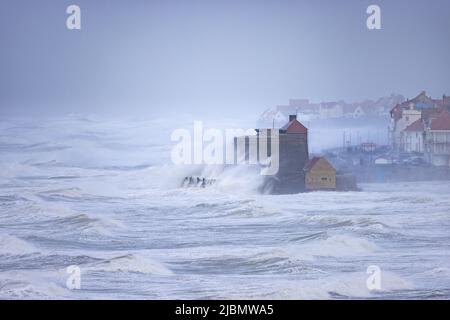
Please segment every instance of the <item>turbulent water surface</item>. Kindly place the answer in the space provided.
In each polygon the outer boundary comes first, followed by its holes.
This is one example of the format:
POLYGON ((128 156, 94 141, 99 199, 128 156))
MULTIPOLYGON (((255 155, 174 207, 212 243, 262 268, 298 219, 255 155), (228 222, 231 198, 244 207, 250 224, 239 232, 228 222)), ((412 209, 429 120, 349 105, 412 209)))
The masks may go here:
POLYGON ((166 120, 106 121, 68 117, 63 119, 43 121, 1 120, 0 125, 0 298, 46 298, 207 299, 220 298, 229 299, 246 298, 251 299, 450 298, 450 182, 430 182, 362 185, 363 192, 320 192, 283 196, 261 195, 254 191, 261 179, 243 167, 219 174, 219 183, 207 188, 180 188, 179 183, 188 170, 170 165, 170 128, 165 127, 166 120), (81 290, 68 290, 66 267, 77 264, 81 271, 81 290), (381 269, 381 290, 372 291, 367 288, 367 269, 372 264, 381 269))

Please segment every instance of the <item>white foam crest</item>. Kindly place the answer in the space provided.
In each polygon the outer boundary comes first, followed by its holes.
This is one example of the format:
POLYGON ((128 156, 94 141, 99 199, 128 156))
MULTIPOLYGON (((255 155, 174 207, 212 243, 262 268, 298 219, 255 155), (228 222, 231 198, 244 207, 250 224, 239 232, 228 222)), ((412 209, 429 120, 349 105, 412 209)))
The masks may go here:
POLYGON ((0 299, 63 299, 69 297, 70 293, 70 290, 60 285, 67 277, 66 273, 62 274, 62 276, 54 272, 30 271, 9 271, 0 273, 0 299))
POLYGON ((264 180, 264 176, 260 174, 260 169, 256 167, 252 167, 244 165, 238 165, 229 167, 222 172, 217 178, 217 181, 215 187, 220 190, 232 193, 245 194, 255 194, 259 193, 259 187, 263 184, 264 180))
POLYGON ((20 255, 33 253, 38 251, 34 246, 27 242, 15 236, 7 234, 0 234, 0 255, 20 255))
POLYGON ((412 283, 389 271, 382 271, 381 276, 381 284, 380 289, 370 290, 367 285, 367 280, 369 276, 366 272, 355 272, 338 275, 329 276, 315 280, 305 280, 293 281, 288 284, 282 283, 280 288, 269 297, 272 299, 329 299, 334 297, 340 298, 338 296, 356 298, 375 298, 380 294, 400 290, 405 290, 413 288, 412 283))
POLYGON ((153 259, 148 258, 141 255, 133 254, 129 254, 122 256, 116 257, 100 262, 87 265, 83 267, 83 270, 88 271, 113 272, 132 272, 145 274, 166 275, 171 275, 172 273, 168 268, 161 263, 153 259))
POLYGON ((307 242, 299 245, 289 245, 286 249, 290 257, 302 259, 310 259, 316 256, 339 257, 360 256, 373 254, 378 248, 376 245, 363 238, 359 238, 347 235, 334 235, 325 239, 321 239, 307 242))

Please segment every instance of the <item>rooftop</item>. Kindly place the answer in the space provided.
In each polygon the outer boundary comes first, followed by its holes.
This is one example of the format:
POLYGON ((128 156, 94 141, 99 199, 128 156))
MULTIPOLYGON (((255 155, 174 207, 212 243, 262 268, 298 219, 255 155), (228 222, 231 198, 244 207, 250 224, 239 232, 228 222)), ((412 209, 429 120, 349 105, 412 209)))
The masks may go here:
POLYGON ((290 116, 291 120, 285 125, 281 128, 280 129, 280 133, 297 134, 307 134, 307 128, 296 119, 296 116, 290 116))
POLYGON ((437 117, 431 120, 430 130, 450 130, 450 113, 446 110, 442 110, 437 116, 437 117))
POLYGON ((322 165, 321 169, 323 170, 323 169, 336 171, 334 167, 330 164, 326 158, 322 157, 314 157, 308 161, 304 167, 303 170, 307 172, 310 171, 320 162, 322 165))
POLYGON ((417 120, 405 128, 404 131, 409 132, 423 132, 424 130, 424 126, 422 120, 423 119, 419 119, 417 120))

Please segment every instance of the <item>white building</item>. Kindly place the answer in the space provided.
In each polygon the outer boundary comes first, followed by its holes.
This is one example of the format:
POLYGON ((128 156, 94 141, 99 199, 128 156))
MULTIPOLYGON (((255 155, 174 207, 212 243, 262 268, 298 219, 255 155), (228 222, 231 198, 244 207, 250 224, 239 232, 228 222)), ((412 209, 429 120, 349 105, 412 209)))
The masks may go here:
POLYGON ((389 127, 390 137, 393 148, 399 152, 402 148, 402 132, 410 125, 422 117, 422 111, 427 112, 427 110, 432 110, 438 107, 436 101, 427 96, 425 90, 419 94, 419 95, 412 99, 401 103, 396 105, 390 112, 391 118, 391 123, 389 127))
POLYGON ((450 166, 450 112, 443 110, 431 118, 427 127, 425 131, 425 152, 427 161, 432 164, 438 166, 450 166))
POLYGON ((421 114, 422 114, 420 110, 410 109, 401 110, 401 115, 397 118, 393 118, 390 128, 391 136, 394 148, 398 150, 401 149, 402 143, 402 132, 409 126, 413 123, 421 119, 421 114))
POLYGON ((325 119, 341 118, 344 114, 344 109, 342 105, 338 103, 334 102, 330 102, 326 103, 321 103, 319 106, 319 110, 320 118, 325 119))
POLYGON ((401 150, 410 153, 414 152, 419 153, 424 153, 424 136, 425 132, 423 123, 422 119, 419 119, 414 122, 405 128, 401 133, 401 150))

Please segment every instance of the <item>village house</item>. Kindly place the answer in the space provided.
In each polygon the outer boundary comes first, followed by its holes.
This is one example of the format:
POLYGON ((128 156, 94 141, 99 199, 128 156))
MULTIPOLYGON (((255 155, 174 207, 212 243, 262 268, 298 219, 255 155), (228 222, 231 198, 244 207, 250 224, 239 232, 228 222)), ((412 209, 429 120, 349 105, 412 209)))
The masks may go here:
POLYGON ((441 165, 446 162, 445 142, 436 142, 443 140, 446 135, 445 131, 447 127, 445 114, 450 112, 450 99, 445 95, 440 99, 433 99, 427 96, 425 90, 415 98, 396 105, 391 111, 391 123, 389 128, 391 143, 395 151, 411 153, 413 152, 422 153, 426 153, 426 157, 429 162, 436 165, 441 165))
POLYGON ((355 119, 357 119, 368 116, 377 116, 375 107, 371 101, 366 101, 362 103, 354 103, 345 105, 344 110, 344 114, 346 118, 355 119))
POLYGON ((350 106, 351 112, 348 113, 349 117, 356 119, 358 119, 362 117, 366 114, 362 106, 358 105, 352 105, 350 106))
POLYGON ((332 165, 323 157, 314 157, 306 164, 304 168, 305 176, 305 186, 306 190, 310 191, 319 190, 336 190, 336 171, 332 165))
POLYGON ((359 119, 365 117, 379 117, 388 115, 393 105, 396 105, 402 101, 404 101, 404 97, 400 95, 392 94, 390 96, 382 97, 375 101, 371 100, 366 100, 361 102, 351 103, 347 103, 343 100, 317 103, 314 103, 307 99, 290 99, 289 104, 281 105, 265 110, 258 121, 258 125, 262 127, 267 126, 278 128, 284 124, 290 114, 297 114, 304 121, 309 121, 333 119, 359 119))
POLYGON ((391 123, 389 126, 389 130, 391 142, 394 150, 398 151, 402 151, 402 135, 404 130, 413 123, 422 118, 422 113, 428 110, 437 108, 438 106, 435 100, 432 99, 427 96, 425 91, 422 91, 419 95, 412 99, 401 103, 396 105, 390 112, 391 118, 391 123))
POLYGON ((320 118, 319 105, 312 103, 307 99, 289 99, 289 105, 285 106, 277 106, 277 109, 287 115, 292 114, 301 115, 302 119, 307 119, 308 121, 320 118))
POLYGON ((401 151, 402 143, 402 132, 409 126, 413 123, 421 119, 423 113, 419 110, 411 109, 402 109, 399 111, 397 116, 394 116, 394 120, 391 132, 391 137, 394 150, 401 151))
POLYGON ((344 109, 342 104, 337 102, 322 102, 319 106, 319 114, 321 119, 330 119, 339 118, 343 117, 344 113, 344 109))
POLYGON ((422 118, 420 118, 405 128, 401 133, 401 151, 409 153, 424 153, 424 138, 425 130, 422 118))
POLYGON ((441 111, 430 116, 425 130, 425 134, 424 145, 426 161, 436 166, 450 166, 450 112, 445 109, 441 109, 441 111))

